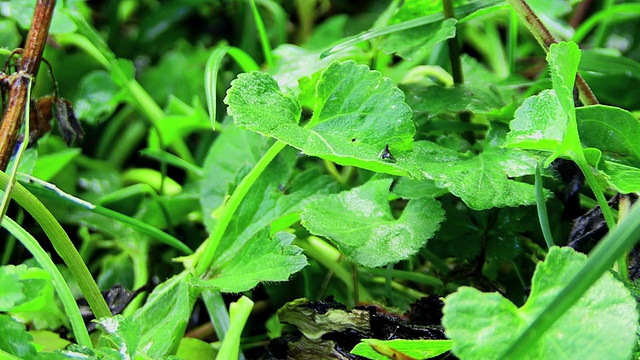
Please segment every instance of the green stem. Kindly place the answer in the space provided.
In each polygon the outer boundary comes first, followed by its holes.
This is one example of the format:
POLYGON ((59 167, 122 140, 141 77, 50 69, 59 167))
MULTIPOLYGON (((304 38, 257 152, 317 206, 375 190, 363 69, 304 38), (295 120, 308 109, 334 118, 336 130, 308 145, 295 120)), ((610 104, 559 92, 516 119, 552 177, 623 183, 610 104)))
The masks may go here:
MULTIPOLYGON (((295 239, 294 245, 301 247, 309 257, 314 259, 334 273, 336 277, 342 281, 348 289, 354 289, 354 284, 353 277, 349 271, 342 266, 339 262, 341 255, 339 251, 328 244, 323 240, 317 237, 311 236, 305 241, 295 239)), ((360 284, 357 284, 361 301, 365 301, 373 299, 366 288, 360 284)))
POLYGON ((274 62, 273 58, 272 51, 269 39, 268 34, 263 21, 259 13, 255 0, 250 0, 250 3, 256 26, 258 32, 266 63, 269 68, 274 68, 274 62))
POLYGON ((611 208, 610 208, 602 190, 589 165, 584 158, 584 156, 580 156, 571 151, 569 153, 570 158, 576 163, 583 173, 589 186, 592 190, 601 209, 606 223, 609 229, 612 230, 615 228, 616 224, 611 208))
POLYGON ((518 26, 518 16, 512 9, 509 13, 508 33, 507 42, 507 52, 509 72, 511 74, 515 74, 516 69, 517 55, 518 26))
POLYGON ((229 314, 226 309, 226 305, 221 293, 216 290, 206 290, 202 292, 202 298, 217 336, 220 341, 224 339, 230 327, 230 321, 229 314))
POLYGON ((91 348, 93 347, 92 342, 86 328, 80 311, 71 291, 64 278, 45 250, 40 245, 36 239, 18 224, 6 216, 2 222, 2 226, 19 239, 21 242, 33 256, 40 266, 51 275, 53 285, 69 319, 73 333, 79 345, 85 346, 91 348))
MULTIPOLYGON (((608 16, 602 21, 602 26, 598 28, 595 37, 595 42, 594 47, 602 47, 606 37, 608 34, 608 25, 612 17, 608 16)), ((605 12, 611 8, 615 4, 615 0, 603 0, 603 9, 605 12)))
MULTIPOLYGON (((581 43, 589 33, 598 23, 602 23, 603 26, 598 28, 598 33, 596 36, 596 44, 594 47, 601 45, 600 32, 602 29, 606 29, 606 24, 607 20, 612 18, 618 14, 631 13, 636 15, 640 14, 640 4, 618 4, 620 5, 607 6, 602 10, 591 16, 577 28, 571 40, 577 43, 581 43)), ((606 34, 606 30, 601 32, 606 34)), ((607 2, 611 4, 611 1, 607 2)))
POLYGON ((225 206, 220 217, 211 234, 205 241, 205 245, 197 261, 195 272, 197 276, 202 276, 212 264, 215 253, 226 230, 235 212, 250 189, 255 182, 272 160, 277 156, 280 151, 286 147, 285 143, 278 141, 272 145, 272 146, 259 161, 255 166, 243 179, 238 185, 225 206))
MULTIPOLYGON (((547 54, 551 45, 557 43, 557 41, 529 6, 525 0, 508 0, 509 3, 518 15, 525 23, 532 34, 536 39, 547 54)), ((587 105, 594 105, 599 103, 597 99, 586 82, 579 73, 576 76, 576 86, 578 87, 580 94, 580 99, 587 105)))
POLYGON ((537 208, 539 221, 544 238, 548 248, 551 248, 555 244, 552 236, 548 218, 547 210, 546 205, 546 200, 544 194, 544 190, 542 182, 542 178, 540 168, 540 164, 536 165, 535 180, 535 191, 537 208))
POLYGON ((584 293, 608 271, 614 262, 633 247, 640 239, 640 206, 634 206, 626 218, 621 223, 599 242, 589 255, 586 262, 580 270, 554 298, 545 308, 540 310, 539 314, 506 352, 499 359, 517 359, 526 358, 528 352, 552 325, 576 303, 584 293))
POLYGON ((229 307, 230 321, 230 327, 225 337, 222 341, 222 345, 216 357, 216 360, 235 359, 239 359, 240 351, 240 343, 242 332, 251 312, 254 302, 244 295, 236 302, 231 303, 229 307))
MULTIPOLYGON (((456 31, 456 35, 452 38, 447 40, 449 51, 450 61, 452 70, 452 74, 455 84, 460 84, 464 83, 464 75, 463 77, 461 58, 460 56, 461 52, 459 42, 458 31, 456 31)), ((445 19, 455 18, 455 13, 454 9, 453 0, 443 0, 443 13, 445 19)))
POLYGON ((25 85, 27 88, 27 94, 23 114, 24 118, 23 123, 24 130, 23 135, 23 139, 13 160, 13 165, 11 170, 9 182, 7 184, 0 205, 0 223, 5 215, 10 201, 12 192, 16 182, 16 178, 20 162, 29 142, 30 109, 31 99, 31 88, 33 83, 31 78, 27 76, 27 80, 25 85))
MULTIPOLYGON (((20 184, 16 183, 12 196, 39 224, 50 239, 54 248, 66 264, 76 280, 83 294, 87 300, 96 318, 109 317, 112 315, 100 291, 82 258, 60 224, 56 220, 48 209, 32 194, 28 191, 20 184)), ((9 181, 9 176, 3 172, 0 172, 0 187, 6 186, 9 181)))

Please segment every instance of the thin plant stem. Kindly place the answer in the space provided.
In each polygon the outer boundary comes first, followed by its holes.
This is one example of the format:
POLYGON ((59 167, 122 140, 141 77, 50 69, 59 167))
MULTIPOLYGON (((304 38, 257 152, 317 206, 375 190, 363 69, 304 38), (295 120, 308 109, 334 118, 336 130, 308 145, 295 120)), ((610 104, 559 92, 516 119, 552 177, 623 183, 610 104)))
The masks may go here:
MULTIPOLYGON (((456 31, 456 35, 452 38, 447 40, 448 45, 449 49, 449 53, 453 79, 455 84, 460 84, 464 83, 464 78, 462 70, 462 65, 460 56, 461 52, 459 42, 458 31, 456 31)), ((454 6, 452 0, 443 0, 443 11, 445 19, 455 18, 454 6)))
POLYGON ((195 269, 196 275, 203 276, 213 262, 215 253, 226 230, 237 209, 251 187, 269 164, 287 144, 278 140, 265 154, 258 162, 255 166, 243 179, 232 194, 223 210, 222 214, 215 226, 211 234, 205 241, 205 245, 197 262, 195 269))
POLYGON ((535 179, 535 189, 538 217, 542 232, 546 243, 548 248, 550 248, 555 244, 551 232, 547 211, 540 167, 540 163, 536 166, 535 179))
POLYGON ((507 41, 507 52, 509 73, 514 75, 516 70, 517 50, 518 28, 518 17, 514 10, 510 10, 509 13, 508 34, 507 41))
POLYGON ((68 285, 59 270, 45 250, 40 245, 36 239, 18 224, 7 216, 2 220, 2 227, 6 228, 11 234, 15 235, 33 256, 40 266, 51 275, 53 285, 64 308, 70 323, 74 335, 78 344, 92 348, 92 343, 84 323, 81 313, 68 285))
MULTIPOLYGON (((558 42, 553 36, 527 3, 525 0, 508 0, 509 3, 518 15, 525 23, 532 34, 536 39, 547 54, 551 45, 558 42)), ((587 105, 594 105, 599 103, 597 99, 586 82, 579 73, 576 76, 576 86, 578 87, 580 94, 580 99, 587 105)))
MULTIPOLYGON (((448 48, 453 80, 455 85, 460 85, 464 83, 464 77, 462 69, 461 52, 459 41, 458 28, 454 37, 447 40, 448 48)), ((445 19, 455 18, 455 14, 453 0, 443 0, 443 14, 445 19)), ((465 140, 472 144, 475 142, 475 134, 471 131, 464 131, 462 135, 465 140)), ((460 121, 464 123, 469 123, 471 120, 471 114, 468 112, 461 112, 459 116, 460 121)))
POLYGON ((269 68, 271 68, 275 65, 273 58, 272 51, 269 38, 263 21, 259 13, 255 0, 250 0, 250 3, 256 26, 261 44, 266 63, 269 68))
POLYGON ((18 133, 22 125, 22 114, 26 104, 30 102, 28 95, 32 81, 37 76, 50 26, 56 1, 54 0, 37 0, 35 8, 31 27, 30 27, 17 76, 11 83, 8 94, 9 101, 0 128, 0 170, 5 171, 13 153, 18 133))

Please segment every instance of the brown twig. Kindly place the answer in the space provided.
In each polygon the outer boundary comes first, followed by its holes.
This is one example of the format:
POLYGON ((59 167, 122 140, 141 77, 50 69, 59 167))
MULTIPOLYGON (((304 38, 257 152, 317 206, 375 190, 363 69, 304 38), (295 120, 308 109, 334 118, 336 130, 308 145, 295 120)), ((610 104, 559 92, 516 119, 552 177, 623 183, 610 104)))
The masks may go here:
POLYGON ((20 64, 18 72, 11 82, 8 95, 9 100, 7 106, 0 130, 0 170, 5 171, 14 149, 18 133, 22 125, 24 104, 28 101, 27 96, 28 90, 36 76, 40 65, 44 48, 48 35, 56 0, 38 0, 35 9, 32 24, 30 28, 20 64))
MULTIPOLYGON (((525 23, 533 35, 545 51, 548 53, 551 45, 558 42, 530 7, 525 0, 508 0, 509 4, 511 5, 518 15, 525 23)), ((579 90, 581 99, 585 105, 594 105, 599 103, 597 99, 586 82, 578 72, 576 78, 576 85, 579 90)))

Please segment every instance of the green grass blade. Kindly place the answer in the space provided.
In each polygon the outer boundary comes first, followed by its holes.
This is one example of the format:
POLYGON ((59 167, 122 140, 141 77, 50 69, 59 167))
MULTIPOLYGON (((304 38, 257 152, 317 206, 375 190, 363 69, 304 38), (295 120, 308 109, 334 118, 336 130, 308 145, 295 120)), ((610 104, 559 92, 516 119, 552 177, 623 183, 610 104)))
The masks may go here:
POLYGON ((586 37, 599 23, 604 22, 608 19, 622 14, 631 14, 640 16, 640 4, 621 4, 609 7, 596 13, 583 22, 576 30, 571 40, 577 43, 582 42, 586 37))
MULTIPOLYGON (((12 196, 14 200, 28 212, 29 212, 42 228, 51 241, 56 251, 66 264, 76 280, 83 294, 87 300, 96 318, 111 316, 111 313, 97 285, 82 258, 60 224, 56 220, 48 209, 32 194, 24 187, 20 183, 16 183, 12 196)), ((9 176, 0 171, 0 187, 6 186, 9 181, 9 176)))
POLYGON ((640 206, 634 206, 627 217, 596 246, 589 255, 587 261, 583 267, 571 280, 561 292, 557 294, 551 302, 530 325, 506 353, 501 356, 502 359, 512 359, 525 358, 527 352, 536 342, 572 305, 576 303, 583 294, 624 254, 640 239, 640 206))
POLYGON ((275 24, 275 30, 277 44, 275 44, 276 47, 281 44, 285 43, 287 40, 287 15, 285 11, 281 5, 277 2, 272 0, 256 0, 257 4, 263 7, 270 13, 273 20, 275 24))
POLYGON ((212 129, 215 129, 217 105, 217 95, 216 91, 217 83, 217 78, 221 65, 222 61, 227 54, 233 58, 236 62, 245 72, 256 71, 260 69, 256 62, 245 52, 239 48, 228 46, 222 46, 212 51, 207 61, 205 71, 205 92, 212 129))
POLYGON ((30 123, 30 115, 31 93, 32 80, 29 76, 26 86, 27 86, 27 93, 23 113, 24 118, 23 125, 24 130, 22 143, 19 145, 17 153, 14 158, 9 181, 6 186, 0 205, 0 223, 5 215, 10 201, 12 192, 16 182, 16 178, 20 161, 29 143, 29 135, 30 131, 29 127, 30 123))
POLYGON ((273 58, 271 45, 266 28, 258 10, 255 0, 250 0, 250 4, 255 21, 256 28, 257 28, 265 59, 266 64, 270 68, 274 67, 274 62, 273 58))
MULTIPOLYGON (((361 42, 367 41, 378 37, 405 30, 441 21, 445 18, 442 13, 435 13, 429 15, 403 22, 379 28, 372 29, 357 35, 347 38, 343 41, 322 53, 320 57, 325 58, 337 52, 341 51, 361 42)), ((455 18, 461 19, 479 10, 503 4, 503 0, 488 0, 486 1, 477 1, 459 6, 455 10, 455 18)))
POLYGON ((186 254, 192 254, 193 252, 190 248, 179 240, 172 236, 139 220, 98 205, 94 205, 90 203, 70 195, 63 192, 53 185, 43 181, 45 188, 26 183, 23 185, 33 194, 51 199, 62 201, 75 206, 84 208, 98 214, 111 218, 120 222, 127 226, 151 237, 151 238, 170 246, 186 254))
POLYGON ((53 285, 60 299, 71 324, 72 330, 78 344, 92 348, 93 346, 83 319, 77 304, 64 278, 45 250, 40 245, 36 239, 12 219, 5 217, 2 222, 2 226, 18 239, 33 256, 40 266, 51 275, 53 281, 53 285))
POLYGON ((184 170, 193 174, 200 178, 204 175, 201 167, 192 164, 177 156, 165 151, 161 151, 160 149, 145 149, 140 151, 140 155, 171 165, 184 170))

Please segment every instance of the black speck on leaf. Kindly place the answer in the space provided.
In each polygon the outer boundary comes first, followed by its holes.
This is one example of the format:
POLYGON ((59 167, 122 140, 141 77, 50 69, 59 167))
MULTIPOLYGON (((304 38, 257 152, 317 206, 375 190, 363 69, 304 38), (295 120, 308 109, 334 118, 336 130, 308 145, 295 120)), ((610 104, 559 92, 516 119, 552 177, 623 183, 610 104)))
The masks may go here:
POLYGON ((389 162, 395 162, 396 160, 389 150, 389 146, 390 145, 386 144, 384 150, 380 153, 379 157, 383 160, 389 162))

